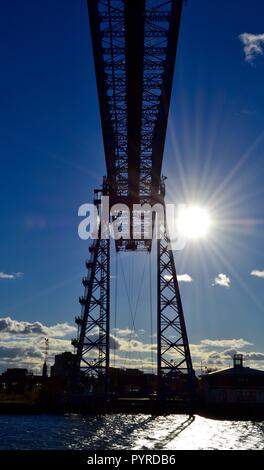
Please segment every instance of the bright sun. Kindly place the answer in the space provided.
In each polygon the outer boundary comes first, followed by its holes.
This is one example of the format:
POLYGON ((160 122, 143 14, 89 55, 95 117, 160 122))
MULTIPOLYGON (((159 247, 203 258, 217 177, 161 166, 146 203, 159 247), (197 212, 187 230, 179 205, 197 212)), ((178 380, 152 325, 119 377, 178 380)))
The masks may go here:
POLYGON ((207 210, 196 206, 190 206, 182 209, 179 214, 177 221, 177 227, 181 234, 185 236, 189 239, 198 239, 206 237, 208 233, 211 224, 211 220, 209 214, 207 210))

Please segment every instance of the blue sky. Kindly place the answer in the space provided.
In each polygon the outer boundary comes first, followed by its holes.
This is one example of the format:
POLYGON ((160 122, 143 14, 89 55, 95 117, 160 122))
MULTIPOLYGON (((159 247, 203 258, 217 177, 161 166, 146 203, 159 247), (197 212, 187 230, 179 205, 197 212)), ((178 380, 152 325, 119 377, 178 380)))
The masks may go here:
MULTIPOLYGON (((78 238, 78 208, 82 203, 91 201, 93 188, 100 185, 105 167, 86 5, 86 0, 29 0, 8 2, 3 0, 1 6, 0 29, 1 82, 0 95, 0 152, 1 164, 0 189, 1 231, 0 258, 0 314, 2 318, 10 317, 14 322, 4 322, 0 339, 2 366, 18 362, 15 351, 8 353, 19 343, 24 352, 26 348, 24 326, 39 322, 45 329, 38 334, 50 333, 54 340, 54 352, 67 348, 68 335, 75 334, 64 325, 73 325, 74 316, 80 312, 78 297, 82 293, 81 278, 85 273, 84 262, 87 256, 87 244, 78 238), (46 329, 62 323, 65 336, 56 334, 60 331, 46 329)), ((264 356, 263 332, 264 324, 264 280, 261 273, 264 269, 263 239, 264 113, 264 99, 263 86, 264 60, 262 56, 264 4, 258 0, 247 1, 243 0, 189 0, 183 14, 163 170, 168 177, 167 201, 178 203, 194 202, 209 209, 215 222, 208 239, 192 244, 175 256, 178 274, 189 274, 193 281, 189 283, 180 283, 189 336, 197 362, 201 358, 207 361, 210 354, 219 354, 215 361, 228 361, 228 351, 236 350, 259 354, 251 364, 261 367, 264 356), (240 35, 246 33, 257 35, 247 39, 256 52, 255 57, 246 56, 240 35), (219 274, 224 274, 230 281, 229 287, 212 285, 219 274), (258 269, 258 277, 250 274, 258 269)), ((148 302, 143 293, 148 291, 146 276, 137 316, 138 342, 150 343, 148 302)), ((129 327, 128 308, 123 282, 119 280, 118 327, 123 330, 129 327)), ((137 283, 144 270, 144 260, 125 258, 127 281, 137 283)), ((38 354, 36 333, 31 331, 28 340, 32 342, 36 355, 25 354, 25 363, 29 364, 33 357, 41 358, 42 351, 38 354)), ((118 339, 124 342, 127 334, 123 331, 118 339)), ((115 260, 113 256, 112 273, 115 277, 115 260)), ((154 262, 152 280, 155 286, 154 262)))

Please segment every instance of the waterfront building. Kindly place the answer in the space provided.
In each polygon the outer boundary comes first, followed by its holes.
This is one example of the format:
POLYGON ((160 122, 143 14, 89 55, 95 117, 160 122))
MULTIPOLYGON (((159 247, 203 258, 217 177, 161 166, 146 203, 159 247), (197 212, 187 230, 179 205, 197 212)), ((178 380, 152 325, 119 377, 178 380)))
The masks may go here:
POLYGON ((229 404, 264 404, 264 371, 255 369, 249 367, 245 367, 243 363, 243 355, 236 354, 233 359, 234 363, 232 368, 229 368, 212 372, 201 376, 200 379, 200 392, 202 401, 209 404, 218 404, 222 405, 229 404))

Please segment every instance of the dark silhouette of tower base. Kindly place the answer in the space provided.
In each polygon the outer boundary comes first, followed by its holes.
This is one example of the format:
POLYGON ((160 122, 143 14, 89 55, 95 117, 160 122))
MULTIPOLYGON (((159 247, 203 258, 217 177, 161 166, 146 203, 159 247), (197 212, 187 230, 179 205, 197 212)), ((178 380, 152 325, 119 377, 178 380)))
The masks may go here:
MULTIPOLYGON (((73 340, 73 344, 77 350, 77 360, 76 369, 79 383, 83 384, 90 392, 91 396, 107 400, 109 395, 110 335, 110 240, 101 239, 101 224, 99 221, 99 238, 93 242, 89 249, 91 257, 86 263, 88 271, 87 276, 82 280, 85 288, 84 295, 79 299, 82 307, 82 314, 75 319, 78 326, 78 340, 73 340)), ((157 371, 158 377, 157 396, 158 400, 174 399, 189 400, 193 399, 194 376, 184 316, 173 253, 167 231, 165 216, 165 227, 162 238, 157 241, 157 371)), ((96 196, 95 201, 100 215, 100 196, 108 193, 106 189, 95 191, 96 196)), ((132 244, 132 240, 128 243, 132 244)))

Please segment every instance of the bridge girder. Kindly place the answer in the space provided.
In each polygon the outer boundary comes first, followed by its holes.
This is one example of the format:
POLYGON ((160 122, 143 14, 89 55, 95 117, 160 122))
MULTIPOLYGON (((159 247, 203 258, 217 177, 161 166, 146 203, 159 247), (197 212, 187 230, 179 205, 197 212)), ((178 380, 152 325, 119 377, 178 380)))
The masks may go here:
POLYGON ((183 0, 87 0, 88 6, 94 59, 101 118, 107 173, 110 195, 116 201, 118 197, 127 198, 127 204, 130 208, 133 203, 147 202, 154 205, 159 199, 159 191, 163 156, 170 103, 183 0))

